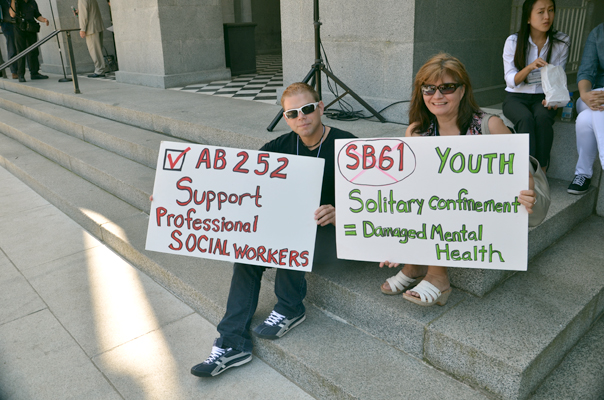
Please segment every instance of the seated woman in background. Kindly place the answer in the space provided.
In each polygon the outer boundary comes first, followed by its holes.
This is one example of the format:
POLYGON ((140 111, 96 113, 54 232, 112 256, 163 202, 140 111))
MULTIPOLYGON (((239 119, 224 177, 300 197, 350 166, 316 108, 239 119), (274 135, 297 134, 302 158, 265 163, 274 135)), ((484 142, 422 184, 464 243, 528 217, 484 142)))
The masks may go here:
MULTIPOLYGON (((431 58, 419 70, 415 79, 409 113, 409 124, 405 136, 437 136, 495 134, 511 133, 499 117, 488 115, 481 111, 475 102, 469 77, 463 64, 457 59, 447 54, 441 53, 431 58)), ((396 275, 388 279, 380 288, 384 294, 395 294, 402 293, 418 279, 422 279, 418 285, 404 293, 405 298, 417 304, 428 306, 435 304, 444 305, 451 292, 446 267, 405 264, 402 270, 396 275)), ((520 191, 519 200, 531 214, 534 205, 538 199, 545 207, 546 212, 549 205, 549 189, 537 197, 533 189, 534 182, 532 173, 529 180, 529 190, 520 191)), ((396 267, 400 264, 384 261, 379 266, 396 267)), ((531 167, 539 169, 539 164, 535 162, 531 167)))
POLYGON ((553 126, 556 108, 545 107, 545 97, 541 83, 540 69, 548 63, 565 68, 569 50, 569 36, 553 29, 555 10, 555 2, 551 0, 526 0, 523 5, 520 31, 507 38, 503 51, 504 73, 507 94, 502 107, 504 115, 514 123, 516 132, 521 133, 530 133, 530 155, 537 159, 544 170, 549 166, 551 148, 553 141, 553 126))
POLYGON ((589 189, 591 178, 593 174, 593 164, 599 150, 600 163, 604 168, 604 22, 592 30, 587 40, 577 77, 578 86, 580 93, 580 98, 577 103, 576 136, 579 158, 577 162, 574 179, 568 188, 568 192, 572 194, 583 194, 589 189))

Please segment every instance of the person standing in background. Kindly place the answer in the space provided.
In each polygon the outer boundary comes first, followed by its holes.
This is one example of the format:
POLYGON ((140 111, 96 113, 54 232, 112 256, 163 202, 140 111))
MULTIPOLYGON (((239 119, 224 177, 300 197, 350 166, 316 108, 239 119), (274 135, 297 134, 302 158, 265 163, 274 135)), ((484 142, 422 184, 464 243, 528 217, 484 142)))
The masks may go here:
MULTIPOLYGON (((17 23, 14 30, 15 36, 15 42, 17 49, 17 53, 21 53, 37 42, 37 33, 41 30, 37 21, 44 23, 48 26, 50 22, 40 14, 36 0, 11 0, 11 7, 9 12, 11 17, 18 19, 17 23)), ((38 48, 34 48, 26 57, 30 72, 31 80, 46 79, 49 77, 39 73, 39 52, 38 48)), ((19 82, 26 82, 25 77, 25 58, 21 58, 18 62, 17 71, 19 82)))
MULTIPOLYGON (((4 35, 6 40, 7 54, 7 60, 11 59, 17 55, 17 51, 15 42, 14 29, 14 23, 10 22, 10 0, 0 0, 2 19, 0 26, 4 35)), ((12 79, 18 79, 18 75, 17 73, 18 67, 17 63, 10 64, 10 70, 12 74, 12 79)))
POLYGON ((103 33, 104 27, 99 7, 96 0, 78 0, 78 13, 80 29, 80 34, 81 38, 85 38, 90 55, 94 63, 95 69, 94 73, 87 76, 93 78, 104 77, 106 68, 104 58, 102 53, 103 33))

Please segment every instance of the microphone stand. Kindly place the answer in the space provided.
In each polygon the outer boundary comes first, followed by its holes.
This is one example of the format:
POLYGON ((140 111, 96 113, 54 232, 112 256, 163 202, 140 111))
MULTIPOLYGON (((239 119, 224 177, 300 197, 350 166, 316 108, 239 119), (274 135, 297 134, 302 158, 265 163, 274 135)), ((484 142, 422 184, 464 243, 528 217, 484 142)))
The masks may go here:
MULTIPOLYGON (((59 82, 71 82, 72 80, 71 78, 67 78, 64 64, 62 51, 59 38, 58 35, 56 36, 57 40, 58 48, 61 61, 64 78, 59 79, 59 82)), ((54 26, 54 29, 57 30, 57 28, 52 5, 52 0, 49 0, 49 3, 52 17, 54 26)))
MULTIPOLYGON (((314 28, 315 50, 315 62, 302 82, 306 83, 311 82, 310 85, 315 87, 320 99, 322 98, 321 79, 321 72, 325 73, 327 77, 331 79, 346 91, 325 107, 327 109, 347 94, 349 94, 359 103, 363 106, 381 122, 387 122, 385 118, 375 110, 366 102, 346 85, 329 70, 326 68, 321 55, 320 46, 321 42, 320 35, 320 25, 322 24, 319 19, 319 0, 314 0, 314 28)), ((267 128, 267 131, 272 132, 275 127, 282 117, 284 111, 282 108, 267 128)))

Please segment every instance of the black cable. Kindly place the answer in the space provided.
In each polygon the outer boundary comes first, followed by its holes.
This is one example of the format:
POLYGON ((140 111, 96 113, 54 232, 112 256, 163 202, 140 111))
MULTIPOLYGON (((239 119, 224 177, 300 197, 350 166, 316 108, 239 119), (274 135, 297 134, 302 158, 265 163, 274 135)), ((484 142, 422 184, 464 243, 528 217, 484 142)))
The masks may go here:
MULTIPOLYGON (((364 116, 362 110, 355 111, 352 105, 346 101, 341 99, 338 99, 337 103, 341 109, 329 109, 324 111, 324 115, 328 118, 343 121, 355 121, 361 119, 366 119, 375 118, 375 115, 364 116)), ((338 86, 334 82, 335 90, 332 86, 328 76, 326 76, 326 80, 329 90, 335 98, 339 97, 338 86)), ((322 41, 319 41, 325 62, 325 68, 333 73, 328 60, 326 52, 322 43, 322 41)), ((401 101, 393 102, 377 112, 378 114, 390 107, 397 104, 406 103, 410 102, 410 100, 403 100, 401 101)), ((404 125, 408 125, 392 121, 386 121, 386 122, 404 125)))

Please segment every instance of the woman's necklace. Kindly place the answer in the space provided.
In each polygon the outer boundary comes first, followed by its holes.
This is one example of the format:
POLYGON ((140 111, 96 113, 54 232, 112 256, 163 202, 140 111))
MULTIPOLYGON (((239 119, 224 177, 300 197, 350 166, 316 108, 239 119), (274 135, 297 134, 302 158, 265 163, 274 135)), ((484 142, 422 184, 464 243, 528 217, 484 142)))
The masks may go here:
MULTIPOLYGON (((319 147, 318 151, 317 158, 319 157, 322 145, 323 137, 324 139, 326 128, 324 124, 323 127, 323 133, 319 141, 320 142, 318 142, 311 146, 309 146, 303 145, 306 147, 310 150, 310 148, 314 147, 318 144, 320 144, 319 147)), ((295 154, 299 155, 299 136, 297 136, 297 153, 295 154)))

